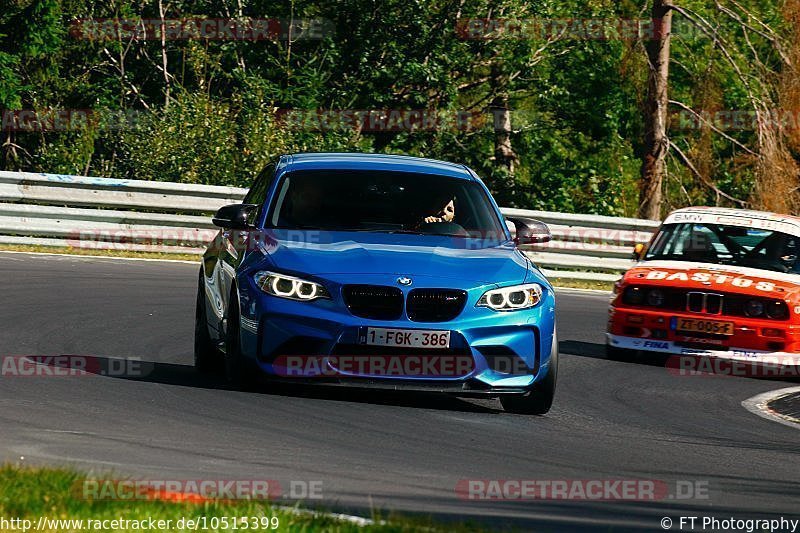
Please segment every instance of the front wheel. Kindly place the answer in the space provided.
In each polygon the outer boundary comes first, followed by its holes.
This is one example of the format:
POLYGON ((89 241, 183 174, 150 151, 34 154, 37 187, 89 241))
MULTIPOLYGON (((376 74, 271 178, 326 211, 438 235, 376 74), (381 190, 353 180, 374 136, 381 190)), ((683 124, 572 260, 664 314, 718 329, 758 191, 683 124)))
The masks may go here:
POLYGON ((220 354, 209 334, 206 311, 206 307, 204 289, 205 283, 201 271, 198 287, 196 303, 195 333, 194 336, 194 365, 197 370, 202 373, 213 373, 220 370, 220 354))
POLYGON ((555 393, 557 379, 558 363, 558 343, 557 338, 554 334, 548 373, 540 383, 535 384, 533 390, 524 395, 516 396, 508 396, 500 398, 503 408, 507 411, 513 413, 521 414, 544 415, 549 411, 552 405, 555 393))
POLYGON ((235 292, 229 303, 226 323, 227 323, 225 338, 225 357, 224 355, 226 377, 229 383, 237 388, 246 389, 250 389, 254 387, 255 383, 255 369, 248 364, 241 352, 240 323, 238 297, 237 299, 235 292))

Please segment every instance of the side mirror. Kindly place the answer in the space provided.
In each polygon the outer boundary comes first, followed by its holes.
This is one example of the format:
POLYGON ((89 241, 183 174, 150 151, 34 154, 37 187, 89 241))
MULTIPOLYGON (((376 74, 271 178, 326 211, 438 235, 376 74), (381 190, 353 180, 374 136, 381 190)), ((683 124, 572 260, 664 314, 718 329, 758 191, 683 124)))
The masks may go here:
POLYGON ((212 220, 214 225, 225 229, 246 229, 250 227, 248 220, 249 216, 258 206, 251 204, 230 204, 222 207, 217 211, 212 220))
POLYGON ((507 217, 507 220, 513 223, 516 229, 516 235, 514 239, 515 244, 519 245, 534 244, 540 244, 548 242, 553 238, 546 224, 538 220, 518 217, 507 217))
POLYGON ((643 259, 646 250, 646 245, 642 243, 637 243, 634 247, 632 257, 634 260, 639 261, 643 259))

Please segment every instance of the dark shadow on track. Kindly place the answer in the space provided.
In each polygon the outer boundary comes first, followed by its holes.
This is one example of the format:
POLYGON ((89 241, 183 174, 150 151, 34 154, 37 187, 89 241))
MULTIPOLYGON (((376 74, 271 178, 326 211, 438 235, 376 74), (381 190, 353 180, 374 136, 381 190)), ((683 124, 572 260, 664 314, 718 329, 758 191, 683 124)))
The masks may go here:
POLYGON ((559 352, 562 354, 567 354, 602 359, 606 359, 605 346, 601 344, 579 341, 563 340, 559 342, 559 352))
MULTIPOLYGON (((606 352, 606 346, 603 344, 569 340, 559 342, 559 353, 599 359, 608 359, 606 352)), ((656 353, 638 354, 633 353, 629 359, 625 360, 615 360, 616 362, 625 363, 643 364, 653 366, 664 366, 670 356, 656 353)))
MULTIPOLYGON (((199 373, 194 366, 130 359, 94 356, 67 355, 48 357, 32 356, 28 358, 39 364, 48 365, 66 372, 86 372, 105 377, 177 386, 225 390, 233 390, 223 376, 199 373)), ((305 383, 293 383, 285 381, 265 381, 247 393, 276 395, 395 406, 478 413, 503 413, 502 409, 468 402, 454 395, 419 391, 397 391, 338 386, 328 386, 305 383)))
MULTIPOLYGON (((676 355, 651 352, 630 350, 625 359, 613 359, 614 362, 624 364, 636 364, 663 367, 676 376, 694 375, 703 375, 721 378, 747 378, 788 382, 800 382, 799 370, 792 365, 783 366, 779 364, 748 362, 750 361, 717 359, 695 354, 676 355)), ((579 341, 566 340, 559 343, 559 353, 585 357, 610 360, 606 352, 606 345, 579 341)))

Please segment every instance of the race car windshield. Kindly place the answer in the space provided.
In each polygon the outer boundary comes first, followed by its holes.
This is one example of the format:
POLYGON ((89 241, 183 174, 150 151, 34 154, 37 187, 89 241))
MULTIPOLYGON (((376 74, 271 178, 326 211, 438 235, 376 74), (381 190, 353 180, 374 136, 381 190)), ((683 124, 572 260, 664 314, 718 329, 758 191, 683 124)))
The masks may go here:
POLYGON ((781 272, 800 273, 800 265, 797 260, 800 247, 800 237, 770 230, 750 228, 738 226, 710 224, 683 223, 667 225, 662 228, 645 256, 645 260, 657 260, 661 259, 741 266, 781 272))
POLYGON ((267 223, 275 228, 423 234, 469 237, 478 236, 502 239, 505 234, 487 195, 479 183, 468 180, 435 175, 384 171, 292 171, 279 183, 267 223))

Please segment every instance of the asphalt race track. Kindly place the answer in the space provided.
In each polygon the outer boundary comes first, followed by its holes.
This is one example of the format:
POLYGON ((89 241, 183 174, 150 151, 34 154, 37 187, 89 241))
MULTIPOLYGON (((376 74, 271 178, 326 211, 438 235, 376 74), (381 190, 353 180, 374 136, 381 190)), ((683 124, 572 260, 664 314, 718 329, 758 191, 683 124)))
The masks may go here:
POLYGON ((95 375, 68 377, 0 377, 0 461, 66 465, 99 472, 163 479, 275 479, 285 486, 292 481, 322 481, 324 500, 311 503, 367 516, 371 507, 436 515, 445 520, 473 519, 492 527, 561 530, 591 526, 659 531, 662 517, 670 517, 676 530, 681 515, 747 518, 784 516, 798 518, 800 497, 800 431, 748 413, 740 403, 751 396, 791 385, 786 382, 722 377, 679 377, 661 366, 607 361, 602 351, 607 295, 570 292, 559 293, 558 305, 561 364, 555 407, 546 418, 505 414, 495 400, 475 401, 430 395, 282 388, 251 393, 228 390, 221 380, 196 374, 192 367, 193 320, 197 267, 192 264, 0 253, 3 304, 0 314, 0 355, 75 355, 140 359, 154 363, 142 380, 95 375), (654 502, 610 501, 478 501, 459 498, 454 489, 461 479, 537 479, 541 480, 640 479, 664 482, 673 496, 654 502), (676 499, 678 483, 708 489, 707 499, 676 499))

